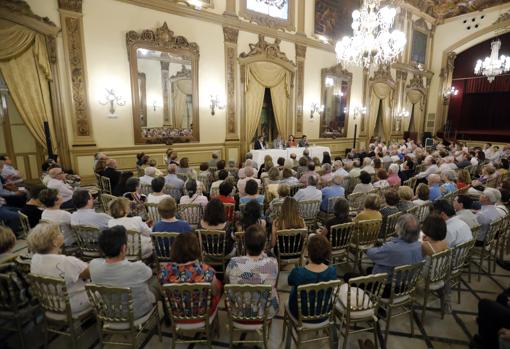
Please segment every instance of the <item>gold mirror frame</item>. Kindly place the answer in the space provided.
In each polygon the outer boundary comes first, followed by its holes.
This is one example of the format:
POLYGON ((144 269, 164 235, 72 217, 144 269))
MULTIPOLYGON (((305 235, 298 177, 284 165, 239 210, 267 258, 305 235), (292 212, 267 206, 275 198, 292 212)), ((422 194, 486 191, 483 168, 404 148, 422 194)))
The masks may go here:
MULTIPOLYGON (((143 30, 142 32, 130 31, 126 34, 126 42, 130 67, 132 99, 134 134, 135 144, 149 144, 148 139, 142 136, 141 128, 140 109, 141 109, 138 82, 139 78, 138 74, 137 49, 141 48, 151 50, 165 52, 185 58, 191 61, 192 95, 192 117, 193 123, 192 136, 188 137, 182 136, 178 137, 176 143, 188 142, 192 141, 199 142, 199 109, 198 78, 199 48, 197 44, 189 41, 183 36, 174 36, 173 31, 169 30, 166 21, 163 25, 155 30, 143 30)), ((169 140, 174 141, 171 137, 169 140)))
POLYGON ((323 112, 321 114, 320 130, 319 137, 322 138, 343 138, 347 137, 349 119, 350 111, 350 97, 351 93, 352 85, 353 74, 347 70, 346 71, 340 63, 336 65, 328 68, 321 69, 321 104, 325 107, 323 112), (327 125, 327 121, 325 116, 326 108, 325 102, 326 98, 326 91, 325 80, 327 76, 333 76, 339 79, 339 80, 346 81, 348 86, 345 101, 345 107, 347 108, 347 112, 345 114, 345 119, 343 128, 343 132, 338 136, 325 136, 324 131, 327 125))

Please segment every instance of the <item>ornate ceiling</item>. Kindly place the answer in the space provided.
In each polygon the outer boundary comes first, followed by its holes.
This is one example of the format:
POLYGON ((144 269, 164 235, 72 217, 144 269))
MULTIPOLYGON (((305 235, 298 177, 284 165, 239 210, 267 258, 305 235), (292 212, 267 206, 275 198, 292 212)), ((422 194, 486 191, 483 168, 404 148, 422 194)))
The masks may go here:
POLYGON ((405 0, 406 2, 428 14, 438 19, 448 18, 471 12, 479 11, 487 8, 505 3, 510 3, 510 0, 405 0))

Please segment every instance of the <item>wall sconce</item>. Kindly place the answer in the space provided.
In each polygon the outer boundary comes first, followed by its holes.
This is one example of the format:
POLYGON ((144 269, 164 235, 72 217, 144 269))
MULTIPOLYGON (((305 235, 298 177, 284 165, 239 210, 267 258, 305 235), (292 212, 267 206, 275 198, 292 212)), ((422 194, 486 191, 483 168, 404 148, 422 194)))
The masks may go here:
POLYGON ((126 101, 122 99, 121 95, 117 96, 112 87, 112 89, 105 88, 106 92, 104 99, 97 101, 102 105, 110 105, 109 112, 110 112, 110 116, 114 116, 115 114, 115 105, 120 106, 124 106, 126 103, 126 101))
POLYGON ((324 105, 320 105, 317 103, 313 103, 312 102, 311 107, 310 119, 313 119, 315 114, 318 113, 322 113, 324 110, 324 105))
POLYGON ((330 77, 326 77, 325 80, 325 85, 326 87, 330 87, 334 86, 334 79, 330 77))
POLYGON ((401 121, 405 118, 409 117, 410 115, 409 111, 408 111, 405 109, 399 108, 394 114, 394 118, 396 122, 396 127, 395 131, 400 131, 401 125, 401 121))
POLYGON ((210 103, 211 115, 215 115, 215 114, 216 109, 223 110, 225 107, 225 103, 217 96, 219 95, 212 96, 214 95, 210 95, 210 103))
MULTIPOLYGON (((352 116, 353 114, 354 127, 354 131, 353 144, 352 149, 356 148, 357 127, 357 118, 358 118, 367 113, 367 108, 363 106, 358 105, 354 105, 351 110, 352 116)), ((349 108, 345 106, 344 110, 345 114, 349 112, 349 108)))
POLYGON ((458 95, 459 91, 453 86, 452 86, 449 88, 444 90, 443 93, 443 101, 445 105, 447 104, 450 97, 458 95))
POLYGON ((154 99, 152 104, 153 108, 153 111, 156 111, 157 110, 158 102, 155 100, 154 99))

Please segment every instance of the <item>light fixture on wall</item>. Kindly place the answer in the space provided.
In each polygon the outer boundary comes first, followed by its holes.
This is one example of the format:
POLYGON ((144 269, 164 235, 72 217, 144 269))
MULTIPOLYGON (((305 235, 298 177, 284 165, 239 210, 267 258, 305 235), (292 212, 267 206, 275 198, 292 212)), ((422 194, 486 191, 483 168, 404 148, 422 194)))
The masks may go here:
POLYGON ((110 116, 115 116, 115 105, 120 106, 124 106, 126 103, 125 99, 124 101, 121 96, 116 94, 113 88, 109 89, 105 88, 106 92, 104 98, 104 99, 97 101, 102 105, 108 105, 108 103, 110 107, 109 110, 110 116))
POLYGON ((317 103, 312 103, 311 106, 310 111, 311 111, 310 115, 310 119, 314 119, 315 114, 318 113, 322 113, 324 110, 324 105, 321 105, 317 103))
POLYGON ((482 75, 486 76, 489 82, 492 83, 497 75, 510 71, 510 57, 507 57, 504 55, 499 56, 499 51, 501 47, 501 42, 499 39, 491 42, 491 52, 490 56, 486 56, 484 60, 478 59, 476 65, 474 69, 474 73, 478 75, 482 75))
POLYGON ((157 110, 158 104, 157 100, 153 100, 152 107, 153 105, 153 111, 156 111, 157 110))
POLYGON ((395 131, 400 131, 401 125, 401 121, 406 118, 410 116, 410 112, 405 109, 402 109, 400 106, 394 113, 394 118, 396 122, 396 127, 395 131))
POLYGON ((216 95, 210 95, 210 105, 211 115, 215 115, 216 109, 223 110, 225 107, 225 102, 216 95))
MULTIPOLYGON (((351 112, 353 116, 354 126, 354 128, 353 149, 356 148, 357 127, 357 119, 362 117, 362 116, 366 115, 367 111, 367 109, 365 106, 355 105, 351 108, 351 112)), ((345 113, 349 113, 349 108, 345 106, 344 111, 345 113)))
POLYGON ((187 3, 189 6, 193 7, 197 10, 201 10, 203 5, 202 1, 198 0, 188 0, 187 3))
POLYGON ((398 56, 403 50, 406 43, 406 38, 404 33, 399 30, 395 30, 391 31, 396 13, 396 9, 387 6, 380 8, 380 0, 363 0, 361 9, 353 11, 352 16, 353 21, 351 26, 353 30, 353 37, 346 36, 337 42, 335 49, 338 62, 341 62, 344 66, 352 64, 368 68, 372 65, 389 64, 395 61, 398 56))
POLYGON ((447 104, 450 97, 458 95, 459 91, 453 86, 451 86, 451 87, 444 90, 443 93, 443 100, 444 104, 447 104))

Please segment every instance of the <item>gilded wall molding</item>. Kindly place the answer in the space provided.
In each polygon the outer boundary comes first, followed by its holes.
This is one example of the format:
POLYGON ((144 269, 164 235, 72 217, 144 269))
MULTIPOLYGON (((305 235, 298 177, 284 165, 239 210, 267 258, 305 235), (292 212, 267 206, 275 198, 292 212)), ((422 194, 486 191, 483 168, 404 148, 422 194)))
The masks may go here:
POLYGON ((296 136, 301 136, 303 132, 304 97, 304 72, 306 53, 306 46, 304 45, 295 44, 296 56, 297 69, 296 82, 296 103, 295 107, 296 113, 296 136))
POLYGON ((510 20, 510 11, 507 11, 499 16, 497 20, 493 23, 493 25, 510 20))
POLYGON ((236 114, 237 107, 236 98, 237 66, 237 42, 239 30, 235 28, 223 27, 224 39, 225 66, 226 98, 226 140, 238 140, 239 136, 237 130, 237 124, 236 114))
POLYGON ((58 0, 59 9, 70 11, 78 13, 82 13, 82 0, 58 0))

